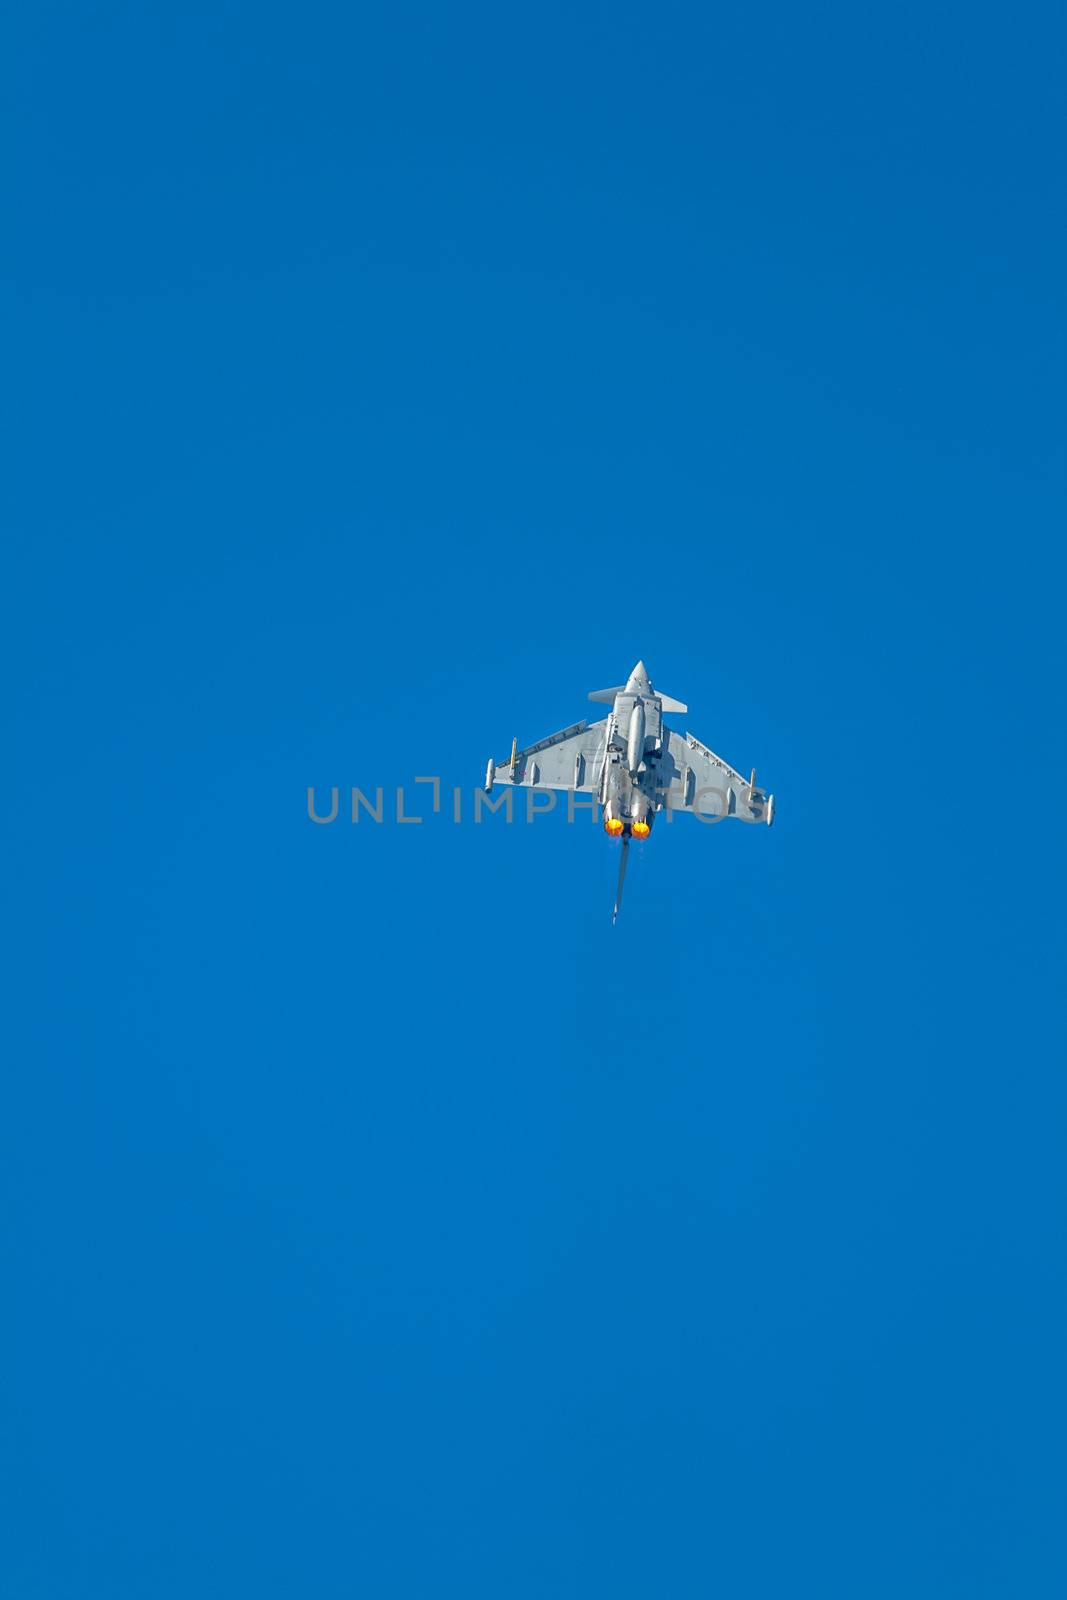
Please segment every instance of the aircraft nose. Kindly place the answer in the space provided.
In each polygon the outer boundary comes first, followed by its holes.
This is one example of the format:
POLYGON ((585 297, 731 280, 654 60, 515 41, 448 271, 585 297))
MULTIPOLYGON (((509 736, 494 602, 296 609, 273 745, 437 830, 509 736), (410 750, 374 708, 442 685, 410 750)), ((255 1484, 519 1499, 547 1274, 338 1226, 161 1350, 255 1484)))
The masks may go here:
POLYGON ((643 661, 639 659, 631 673, 626 687, 632 691, 647 690, 651 687, 647 669, 643 661))

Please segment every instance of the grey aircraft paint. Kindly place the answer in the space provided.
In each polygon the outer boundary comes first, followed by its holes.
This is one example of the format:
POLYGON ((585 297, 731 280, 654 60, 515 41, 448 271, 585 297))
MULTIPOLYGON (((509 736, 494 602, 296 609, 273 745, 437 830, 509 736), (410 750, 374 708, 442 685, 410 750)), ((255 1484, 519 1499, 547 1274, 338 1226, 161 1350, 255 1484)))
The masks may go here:
POLYGON ((774 797, 756 786, 755 769, 748 781, 691 734, 680 735, 663 723, 664 713, 686 713, 686 705, 654 690, 643 662, 639 661, 623 685, 590 693, 589 700, 612 705, 611 713, 598 723, 578 722, 520 751, 515 747, 505 763, 488 762, 484 789, 489 792, 496 783, 594 795, 602 808, 605 831, 620 839, 622 853, 613 922, 618 915, 630 839, 648 837, 657 814, 663 810, 696 813, 709 820, 734 817, 747 822, 773 823, 774 797))

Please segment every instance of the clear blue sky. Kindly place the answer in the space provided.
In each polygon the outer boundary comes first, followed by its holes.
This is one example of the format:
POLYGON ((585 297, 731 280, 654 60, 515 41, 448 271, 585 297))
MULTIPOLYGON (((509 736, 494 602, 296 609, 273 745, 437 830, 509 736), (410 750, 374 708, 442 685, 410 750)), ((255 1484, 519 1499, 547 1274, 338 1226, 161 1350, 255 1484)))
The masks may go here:
POLYGON ((346 1597, 1047 1600, 1067 1593, 1063 1047, 1064 25, 1060 8, 772 6, 56 5, 42 0, 3 21, 4 608, 9 1002, 0 1139, 5 1295, 0 1337, 0 1591, 16 1600, 346 1597), (586 691, 620 681, 640 655, 699 737, 777 792, 776 827, 660 828, 632 861, 622 922, 609 926, 616 848, 589 826, 309 824, 306 785, 390 787, 424 773, 473 789, 487 761, 587 714, 586 691))

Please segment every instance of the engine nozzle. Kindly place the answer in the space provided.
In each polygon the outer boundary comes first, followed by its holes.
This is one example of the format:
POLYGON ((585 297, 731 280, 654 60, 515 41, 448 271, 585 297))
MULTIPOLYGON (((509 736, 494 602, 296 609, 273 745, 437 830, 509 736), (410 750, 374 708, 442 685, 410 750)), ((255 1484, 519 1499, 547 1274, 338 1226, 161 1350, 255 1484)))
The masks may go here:
POLYGON ((621 814, 621 806, 618 797, 613 797, 605 803, 603 824, 605 832, 611 837, 616 838, 623 833, 625 824, 621 814))
POLYGON ((639 794, 634 799, 631 809, 631 834, 638 839, 646 839, 650 835, 652 823, 652 815, 648 800, 644 796, 639 794))

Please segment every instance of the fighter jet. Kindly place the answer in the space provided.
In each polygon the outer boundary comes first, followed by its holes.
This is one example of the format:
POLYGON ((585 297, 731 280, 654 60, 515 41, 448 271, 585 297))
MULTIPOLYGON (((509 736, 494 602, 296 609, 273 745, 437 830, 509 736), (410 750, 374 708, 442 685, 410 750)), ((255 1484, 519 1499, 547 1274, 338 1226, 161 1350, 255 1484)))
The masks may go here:
POLYGON ((618 918, 631 839, 647 839, 660 811, 696 813, 709 822, 731 816, 747 822, 773 823, 774 799, 757 786, 754 768, 748 781, 690 733, 680 734, 664 725, 664 713, 687 713, 687 705, 654 690, 643 662, 639 660, 625 684, 589 693, 589 701, 611 704, 611 714, 596 723, 578 722, 520 751, 513 740, 510 758, 499 765, 489 760, 484 787, 490 793, 495 783, 594 795, 602 811, 604 832, 621 842, 620 866, 612 923, 618 918))

